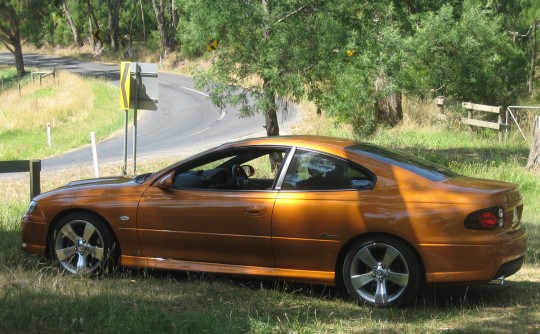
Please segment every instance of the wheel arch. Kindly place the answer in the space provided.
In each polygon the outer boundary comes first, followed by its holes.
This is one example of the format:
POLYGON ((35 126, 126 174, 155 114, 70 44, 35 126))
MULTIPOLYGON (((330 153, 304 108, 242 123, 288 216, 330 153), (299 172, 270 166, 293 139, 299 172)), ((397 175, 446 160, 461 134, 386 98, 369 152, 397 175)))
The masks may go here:
POLYGON ((51 221, 47 228, 46 241, 46 256, 51 257, 50 250, 51 252, 51 247, 50 242, 52 238, 52 234, 57 224, 65 217, 71 214, 76 213, 82 213, 90 215, 102 221, 108 229, 112 236, 116 245, 118 251, 118 255, 122 254, 121 247, 119 240, 114 230, 109 222, 101 215, 91 210, 80 208, 71 208, 58 213, 57 213, 51 221))
POLYGON ((426 280, 426 272, 422 256, 420 254, 416 248, 409 242, 407 240, 393 234, 381 232, 372 232, 368 233, 362 234, 356 236, 345 243, 345 244, 341 249, 336 260, 335 271, 335 282, 336 286, 343 287, 343 266, 345 258, 350 249, 358 242, 363 239, 368 239, 366 238, 381 236, 393 238, 402 242, 408 246, 413 252, 419 261, 420 269, 422 273, 422 280, 421 284, 424 284, 426 280))

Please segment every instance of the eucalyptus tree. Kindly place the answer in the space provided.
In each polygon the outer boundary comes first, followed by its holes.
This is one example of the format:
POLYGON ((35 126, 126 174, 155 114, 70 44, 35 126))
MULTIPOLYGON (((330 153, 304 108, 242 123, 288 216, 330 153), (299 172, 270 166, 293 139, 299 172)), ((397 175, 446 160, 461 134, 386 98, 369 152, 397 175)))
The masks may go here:
POLYGON ((62 10, 72 33, 74 43, 79 46, 83 46, 83 41, 80 35, 79 30, 71 13, 67 0, 61 0, 62 10))
POLYGON ((107 0, 108 24, 109 31, 111 40, 111 49, 116 52, 119 48, 119 23, 120 9, 122 4, 122 0, 107 0))
MULTIPOLYGON (((162 55, 165 59, 170 52, 175 51, 177 42, 176 37, 177 28, 179 21, 179 14, 177 5, 175 0, 152 0, 152 4, 154 11, 160 36, 162 49, 162 55)), ((212 6, 213 2, 208 4, 208 6, 212 6)))
POLYGON ((240 105, 241 116, 249 116, 261 111, 265 116, 265 128, 268 136, 279 135, 279 126, 277 116, 278 103, 282 99, 297 101, 322 87, 320 82, 336 57, 336 50, 341 49, 346 40, 346 32, 326 13, 330 4, 326 1, 307 1, 285 0, 279 1, 263 0, 257 1, 227 0, 211 3, 201 0, 191 0, 184 3, 184 8, 189 15, 189 23, 185 27, 184 36, 188 36, 190 40, 184 40, 185 48, 193 48, 206 49, 210 39, 219 41, 211 56, 212 66, 207 70, 197 73, 195 79, 198 86, 210 87, 210 98, 220 107, 230 104, 240 105))
POLYGON ((37 0, 17 1, 19 0, 2 0, 0 3, 0 12, 3 16, 0 22, 0 42, 14 55, 16 66, 18 76, 23 76, 25 73, 23 54, 21 42, 24 37, 28 37, 39 33, 40 21, 45 15, 50 6, 48 2, 37 0))
POLYGON ((457 100, 496 105, 507 105, 515 102, 526 91, 527 61, 524 49, 514 42, 512 36, 503 28, 501 16, 496 14, 492 9, 474 5, 466 5, 460 14, 451 6, 445 5, 438 11, 418 16, 417 28, 414 35, 407 40, 408 59, 403 70, 404 86, 412 93, 426 96, 432 91, 436 91, 438 95, 444 95, 457 100))

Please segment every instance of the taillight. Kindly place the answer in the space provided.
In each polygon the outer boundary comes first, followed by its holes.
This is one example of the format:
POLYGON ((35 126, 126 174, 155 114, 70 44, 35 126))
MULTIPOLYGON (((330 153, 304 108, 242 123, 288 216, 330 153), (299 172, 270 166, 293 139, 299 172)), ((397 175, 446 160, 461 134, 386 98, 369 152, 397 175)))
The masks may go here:
POLYGON ((500 228, 504 225, 504 211, 502 207, 494 207, 491 208, 480 210, 472 213, 467 216, 464 224, 466 229, 479 230, 490 230, 500 228))

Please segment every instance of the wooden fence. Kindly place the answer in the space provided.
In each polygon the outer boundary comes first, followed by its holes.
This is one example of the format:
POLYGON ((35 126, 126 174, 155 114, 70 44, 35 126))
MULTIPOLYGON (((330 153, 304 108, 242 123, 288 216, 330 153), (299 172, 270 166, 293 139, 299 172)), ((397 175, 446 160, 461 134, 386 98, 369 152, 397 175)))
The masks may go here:
POLYGON ((0 173, 7 173, 30 172, 30 199, 40 194, 41 191, 40 184, 41 160, 17 160, 15 161, 0 161, 0 173))
MULTIPOLYGON (((474 126, 488 128, 497 130, 499 134, 499 142, 502 142, 503 132, 506 128, 507 124, 503 123, 503 108, 499 106, 491 106, 476 104, 469 102, 464 102, 460 105, 465 109, 467 109, 468 117, 462 117, 461 122, 470 126, 474 126), (476 119, 475 116, 476 112, 482 112, 493 113, 498 115, 497 122, 493 122, 476 119)), ((454 101, 449 101, 443 98, 439 97, 435 99, 440 112, 442 113, 445 107, 453 105, 459 105, 459 103, 454 101)))
POLYGON ((55 80, 56 76, 56 69, 54 68, 55 69, 44 71, 33 71, 31 72, 31 76, 32 82, 34 81, 34 77, 37 76, 39 77, 39 82, 41 86, 42 80, 42 79, 47 77, 49 76, 53 76, 53 80, 55 80))

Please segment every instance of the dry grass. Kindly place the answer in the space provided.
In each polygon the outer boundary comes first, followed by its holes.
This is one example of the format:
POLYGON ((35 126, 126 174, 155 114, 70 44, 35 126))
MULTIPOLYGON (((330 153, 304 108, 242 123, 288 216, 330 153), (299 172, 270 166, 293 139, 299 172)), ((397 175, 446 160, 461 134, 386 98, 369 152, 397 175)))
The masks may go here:
POLYGON ((95 79, 83 78, 71 73, 61 71, 56 73, 56 77, 49 76, 43 79, 41 86, 38 80, 22 85, 20 91, 16 87, 1 92, 0 107, 0 160, 17 160, 42 158, 64 152, 90 143, 90 132, 95 132, 96 140, 103 140, 121 128, 123 123, 123 115, 118 108, 119 92, 112 84, 95 79), (51 128, 51 147, 48 146, 47 133, 47 123, 51 128))
POLYGON ((2 130, 24 130, 37 131, 44 128, 48 122, 53 128, 76 122, 87 120, 89 116, 88 110, 93 108, 94 96, 88 81, 74 74, 66 72, 58 72, 55 79, 51 77, 44 78, 41 86, 38 80, 22 87, 20 92, 16 89, 12 89, 3 93, 0 102, 0 124, 2 124, 2 130))

